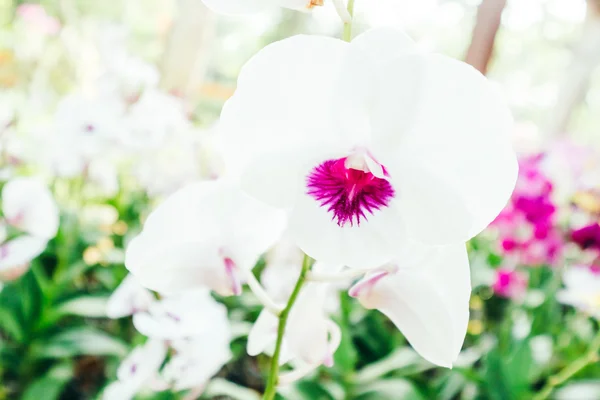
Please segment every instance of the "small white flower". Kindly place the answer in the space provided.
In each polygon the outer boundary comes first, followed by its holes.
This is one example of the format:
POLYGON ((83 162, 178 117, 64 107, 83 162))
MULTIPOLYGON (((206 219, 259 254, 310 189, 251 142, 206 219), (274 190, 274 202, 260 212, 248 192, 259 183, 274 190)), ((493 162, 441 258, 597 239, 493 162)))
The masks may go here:
POLYGON ((158 378, 158 371, 166 356, 167 348, 163 341, 154 339, 150 339, 142 346, 137 346, 121 364, 117 371, 117 380, 105 388, 102 398, 106 400, 128 400, 133 399, 136 393, 145 388, 151 385, 154 380, 158 378))
POLYGON ((241 286, 245 276, 253 267, 262 253, 269 249, 279 238, 285 226, 285 216, 241 192, 236 186, 222 180, 192 183, 171 196, 155 210, 149 216, 140 235, 133 239, 127 248, 125 264, 131 273, 137 277, 142 285, 156 291, 167 294, 198 287, 208 287, 222 295, 236 295, 241 293, 241 286))
POLYGON ((307 11, 317 6, 322 6, 325 2, 322 0, 203 0, 207 7, 216 12, 224 14, 246 14, 261 11, 269 8, 282 7, 307 11))
POLYGON ((180 339, 172 341, 172 347, 176 353, 165 366, 162 373, 162 378, 170 384, 174 390, 180 390, 204 387, 211 377, 217 373, 231 358, 230 344, 231 334, 226 314, 222 314, 209 321, 210 329, 190 339, 180 339))
POLYGON ((113 153, 109 149, 113 150, 118 137, 122 136, 124 129, 123 117, 125 106, 122 100, 113 94, 104 94, 93 97, 76 94, 71 94, 61 100, 55 113, 53 131, 49 133, 47 161, 59 176, 71 177, 83 173, 91 161, 98 157, 104 159, 113 153))
POLYGON ((40 181, 34 178, 24 177, 20 177, 11 180, 5 184, 2 190, 2 211, 7 223, 15 227, 24 232, 42 239, 51 239, 56 235, 59 223, 59 213, 58 208, 49 189, 40 181))
POLYGON ((512 120, 509 110, 491 84, 478 72, 466 64, 446 57, 419 53, 411 39, 396 30, 376 29, 360 35, 351 43, 325 37, 300 35, 266 46, 245 65, 239 77, 237 91, 222 110, 220 126, 228 144, 230 165, 237 165, 244 191, 269 204, 290 211, 290 235, 304 252, 315 259, 329 264, 363 268, 376 267, 394 259, 397 247, 408 237, 430 244, 462 243, 485 228, 503 208, 515 184, 518 166, 510 144, 512 120))
POLYGON ((30 261, 37 257, 43 252, 47 245, 47 239, 36 237, 29 235, 22 235, 6 242, 0 245, 0 280, 10 281, 16 279, 22 275, 28 270, 30 261))
MULTIPOLYGON (((336 324, 329 319, 324 308, 328 289, 328 285, 320 283, 309 283, 303 288, 290 312, 283 339, 282 355, 279 362, 283 364, 291 360, 299 361, 312 370, 323 364, 329 366, 333 365, 333 355, 339 346, 340 332, 336 324)), ((247 350, 249 355, 254 356, 263 352, 272 353, 277 336, 278 319, 267 310, 263 310, 252 328, 248 338, 248 345, 247 350)))
POLYGON ((40 255, 46 247, 49 240, 56 235, 59 223, 59 210, 48 188, 40 181, 34 178, 21 177, 13 179, 6 183, 2 189, 2 212, 5 220, 0 223, 0 280, 12 280, 17 278, 28 270, 30 261, 40 255), (7 224, 21 231, 21 235, 7 241, 7 224))
POLYGON ((156 148, 160 147, 168 136, 190 129, 190 122, 185 112, 184 105, 181 99, 167 94, 157 90, 146 90, 142 95, 138 101, 131 106, 126 119, 127 129, 126 133, 122 138, 125 144, 132 147, 137 150, 147 148, 156 148))
POLYGON ((201 335, 210 330, 219 322, 227 319, 226 308, 211 297, 207 289, 196 289, 177 294, 152 303, 146 311, 136 313, 133 318, 133 323, 137 330, 148 337, 166 339, 173 339, 190 338, 201 335))
POLYGON ((591 270, 590 268, 583 266, 569 268, 563 275, 563 280, 566 287, 557 293, 557 298, 559 302, 570 305, 596 318, 600 318, 600 274, 591 270))
POLYGON ((416 351, 429 361, 440 366, 450 367, 459 355, 466 333, 469 317, 469 301, 471 292, 469 266, 465 244, 457 245, 433 247, 420 246, 413 242, 398 262, 369 273, 349 290, 350 295, 357 298, 363 306, 369 309, 376 309, 386 315, 403 334, 416 351))
POLYGON ((107 304, 107 317, 115 319, 132 315, 142 311, 146 311, 155 300, 155 298, 150 291, 140 285, 137 281, 134 276, 130 274, 121 283, 111 296, 107 304))
POLYGON ((217 171, 213 166, 214 155, 202 151, 206 149, 202 139, 203 131, 187 129, 186 130, 169 134, 158 147, 146 149, 136 153, 137 156, 133 166, 133 174, 150 196, 158 196, 171 194, 185 185, 194 181, 214 177, 210 175, 217 171))

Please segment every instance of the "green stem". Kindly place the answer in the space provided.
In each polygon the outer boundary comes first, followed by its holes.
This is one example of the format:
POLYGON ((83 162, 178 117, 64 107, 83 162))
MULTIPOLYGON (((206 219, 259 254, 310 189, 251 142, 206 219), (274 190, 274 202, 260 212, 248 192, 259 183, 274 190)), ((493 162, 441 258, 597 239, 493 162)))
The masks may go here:
POLYGON ((347 9, 352 19, 350 22, 344 24, 343 34, 342 39, 347 42, 350 42, 352 37, 352 25, 354 17, 354 1, 356 0, 348 0, 347 9))
POLYGON ((567 366, 557 374, 549 378, 544 388, 533 397, 532 400, 543 400, 548 399, 554 389, 562 384, 574 375, 589 365, 599 360, 600 342, 600 331, 592 342, 586 354, 579 358, 567 366))
POLYGON ((286 306, 278 317, 279 321, 275 349, 271 362, 271 367, 266 389, 262 400, 270 400, 274 399, 279 375, 279 359, 280 357, 282 344, 288 317, 291 310, 296 301, 301 289, 306 281, 306 278, 311 266, 312 262, 309 256, 305 255, 303 261, 301 271, 295 286, 286 306))

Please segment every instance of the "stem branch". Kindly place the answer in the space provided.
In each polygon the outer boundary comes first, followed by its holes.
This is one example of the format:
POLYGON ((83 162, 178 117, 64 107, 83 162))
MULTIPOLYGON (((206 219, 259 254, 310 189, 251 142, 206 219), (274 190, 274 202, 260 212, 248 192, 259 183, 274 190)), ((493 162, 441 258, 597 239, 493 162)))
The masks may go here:
POLYGON ((584 355, 565 367, 565 368, 555 375, 549 378, 543 389, 534 396, 532 400, 543 400, 548 399, 551 394, 556 387, 562 384, 574 375, 589 365, 598 361, 600 348, 600 331, 590 345, 589 349, 584 355))
POLYGON ((354 17, 354 1, 356 0, 348 0, 347 8, 348 12, 349 13, 351 18, 349 22, 344 22, 344 27, 342 39, 347 42, 350 42, 352 37, 352 25, 354 17))
POLYGON ((283 339, 288 317, 291 310, 296 301, 301 289, 306 282, 306 278, 311 266, 312 262, 309 256, 305 255, 303 260, 301 272, 291 295, 285 307, 279 315, 279 320, 275 350, 271 362, 271 367, 266 389, 262 400, 273 400, 276 393, 276 387, 278 382, 279 372, 279 361, 283 339))

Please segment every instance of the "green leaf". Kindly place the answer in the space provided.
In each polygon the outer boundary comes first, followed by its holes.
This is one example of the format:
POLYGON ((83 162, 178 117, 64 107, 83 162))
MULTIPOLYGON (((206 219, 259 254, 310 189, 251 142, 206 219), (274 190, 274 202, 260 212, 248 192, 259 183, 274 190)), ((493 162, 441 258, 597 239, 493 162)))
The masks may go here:
POLYGON ((43 296, 35 276, 31 271, 29 271, 17 280, 7 284, 0 293, 0 327, 7 335, 20 342, 24 342, 28 340, 28 336, 36 329, 43 311, 43 296))
POLYGON ((357 400, 426 400, 423 396, 410 381, 403 379, 387 379, 385 380, 378 381, 361 388, 359 388, 357 400))
POLYGON ((124 357, 128 351, 128 346, 122 341, 94 328, 86 327, 80 327, 71 329, 53 336, 47 339, 43 339, 34 343, 31 352, 34 357, 41 358, 57 358, 70 357, 80 355, 102 355, 124 357))
POLYGON ((506 376, 504 368, 504 361, 497 350, 487 353, 489 354, 484 358, 486 367, 485 373, 487 393, 490 399, 499 400, 515 399, 511 392, 507 377, 506 376))
POLYGON ((95 317, 99 318, 106 317, 106 306, 109 296, 81 296, 64 302, 59 305, 57 310, 59 313, 75 315, 87 317, 95 317))
POLYGON ((447 375, 445 376, 439 388, 439 400, 450 400, 456 398, 456 397, 464 387, 468 380, 459 372, 452 371, 447 375))
POLYGON ((379 361, 370 364, 359 371, 356 375, 355 381, 359 384, 367 383, 371 382, 392 372, 397 374, 403 371, 409 371, 413 372, 423 371, 429 369, 434 368, 434 365, 426 361, 417 354, 412 348, 406 347, 402 347, 387 357, 379 361))
POLYGON ((0 307, 0 332, 4 332, 8 336, 14 340, 18 342, 22 342, 24 335, 24 331, 22 326, 16 313, 17 310, 0 307))
POLYGON ((42 399, 47 400, 52 400, 59 399, 61 393, 65 385, 70 381, 73 376, 73 368, 71 363, 67 362, 56 366, 50 370, 42 377, 33 382, 27 389, 21 398, 21 400, 38 400, 42 399))
POLYGON ((297 390, 302 396, 302 398, 311 400, 315 399, 322 400, 336 400, 323 386, 316 382, 310 381, 300 381, 295 385, 297 390))

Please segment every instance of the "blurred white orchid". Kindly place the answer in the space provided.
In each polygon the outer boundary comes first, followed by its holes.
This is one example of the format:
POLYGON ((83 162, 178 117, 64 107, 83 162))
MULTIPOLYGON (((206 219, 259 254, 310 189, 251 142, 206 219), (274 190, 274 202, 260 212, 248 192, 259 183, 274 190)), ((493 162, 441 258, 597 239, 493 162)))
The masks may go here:
POLYGON ((185 185, 195 181, 214 177, 219 174, 219 159, 218 154, 212 150, 206 140, 208 135, 206 131, 195 129, 187 129, 178 132, 174 132, 165 137, 160 146, 139 151, 135 157, 135 162, 132 166, 132 173, 150 196, 163 196, 171 194, 185 185))
POLYGON ((139 312, 146 311, 150 306, 156 300, 152 293, 142 286, 139 283, 133 275, 129 274, 112 294, 107 304, 107 308, 106 313, 109 318, 117 319, 135 314, 139 312))
POLYGON ((154 339, 149 339, 144 345, 136 347, 122 363, 117 370, 117 380, 106 387, 103 393, 103 399, 108 400, 131 400, 140 390, 152 386, 158 379, 158 372, 167 354, 167 347, 163 341, 154 339))
POLYGON ((576 266, 568 269, 563 275, 563 281, 566 287, 557 293, 557 298, 559 302, 570 305, 600 320, 600 273, 584 266, 576 266))
MULTIPOLYGON (((282 354, 279 360, 280 364, 292 361, 299 365, 295 371, 281 377, 280 382, 284 383, 298 379, 321 365, 333 366, 333 355, 340 344, 341 334, 339 327, 328 317, 325 307, 328 285, 320 283, 309 283, 300 293, 289 315, 283 338, 282 354)), ((278 318, 267 310, 263 310, 252 328, 248 337, 248 354, 254 356, 264 352, 272 354, 277 336, 278 318)))
POLYGON ((125 105, 119 97, 109 93, 96 96, 89 96, 78 94, 72 94, 63 98, 57 106, 52 130, 47 136, 46 160, 58 176, 72 177, 82 174, 94 159, 99 158, 105 161, 115 154, 115 146, 118 142, 117 139, 123 135, 125 127, 123 120, 125 109, 125 105))
POLYGON ((126 120, 127 128, 126 133, 121 137, 125 144, 137 150, 147 148, 156 148, 161 146, 166 138, 170 136, 190 129, 191 124, 186 114, 182 100, 157 90, 145 90, 139 100, 132 105, 128 111, 126 120))
POLYGON ((220 124, 229 152, 227 161, 238 166, 242 185, 246 192, 270 205, 290 210, 290 235, 304 252, 318 261, 361 268, 376 267, 393 259, 397 248, 409 237, 430 244, 462 243, 485 228, 498 214, 510 196, 517 176, 517 163, 508 138, 513 124, 510 112, 492 85, 469 65, 446 57, 419 53, 413 41, 401 32, 387 29, 375 29, 362 34, 351 43, 325 37, 299 35, 267 46, 245 65, 239 77, 237 90, 223 109, 220 124))
MULTIPOLYGON (((271 8, 282 7, 306 12, 325 4, 326 0, 203 0, 206 6, 212 10, 218 13, 234 15, 239 14, 247 14, 256 12, 271 8)), ((327 0, 327 2, 331 1, 343 21, 347 22, 351 21, 351 16, 347 10, 343 0, 327 0)))
POLYGON ((416 351, 429 361, 435 364, 450 368, 460 353, 466 334, 469 317, 469 302, 471 290, 469 264, 466 248, 464 244, 434 247, 428 247, 412 243, 406 250, 403 256, 399 257, 397 262, 369 273, 349 290, 350 295, 357 298, 363 306, 369 309, 377 309, 388 317, 403 334, 416 351))
POLYGON ((228 327, 227 319, 223 321, 216 321, 211 329, 191 339, 180 339, 172 342, 172 347, 176 353, 165 366, 162 372, 162 377, 174 390, 195 389, 195 393, 201 392, 210 378, 218 372, 231 358, 230 344, 231 336, 228 327))
POLYGON ((208 287, 222 295, 236 295, 241 293, 241 286, 262 253, 269 249, 279 238, 285 226, 285 215, 244 194, 241 190, 227 181, 217 180, 190 184, 172 195, 149 216, 140 235, 133 239, 127 248, 125 264, 131 273, 137 277, 142 285, 156 291, 167 294, 198 287, 208 287))
POLYGON ((13 179, 6 183, 2 189, 2 212, 5 220, 0 223, 0 269, 0 280, 12 280, 17 278, 28 270, 29 262, 41 254, 47 246, 47 242, 56 235, 59 223, 59 213, 58 208, 48 188, 40 181, 35 178, 20 177, 13 179), (20 231, 20 236, 9 238, 7 231, 8 226, 20 231))
POLYGON ((173 339, 192 338, 202 334, 220 324, 227 324, 227 313, 225 307, 213 299, 207 289, 202 288, 183 292, 160 300, 149 305, 148 310, 136 313, 133 318, 133 323, 137 330, 148 337, 166 339, 173 339))
POLYGON ((50 191, 41 181, 35 178, 23 177, 19 177, 7 182, 2 189, 2 212, 7 223, 28 234, 44 239, 48 240, 55 236, 57 232, 59 223, 59 217, 58 208, 50 191))

